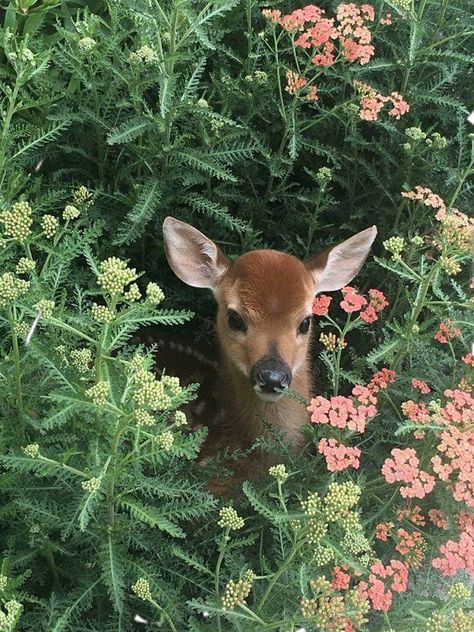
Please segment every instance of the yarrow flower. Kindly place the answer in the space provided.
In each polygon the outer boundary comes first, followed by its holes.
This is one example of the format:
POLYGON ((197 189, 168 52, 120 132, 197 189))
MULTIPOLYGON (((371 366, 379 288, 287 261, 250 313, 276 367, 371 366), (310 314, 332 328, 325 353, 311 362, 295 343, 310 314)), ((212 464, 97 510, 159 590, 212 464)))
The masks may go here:
POLYGON ((43 299, 36 303, 33 307, 40 312, 43 319, 48 319, 52 317, 55 306, 55 301, 46 299, 43 299))
POLYGON ((132 591, 141 599, 145 601, 152 601, 152 594, 150 589, 150 585, 148 580, 142 577, 137 580, 131 587, 132 591))
POLYGON ((64 220, 69 221, 75 219, 80 216, 80 211, 75 206, 71 205, 66 205, 62 215, 64 220))
POLYGON ((428 511, 428 516, 431 522, 437 527, 441 529, 446 530, 450 527, 444 515, 443 511, 438 509, 433 508, 428 511))
POLYGON ((149 303, 155 306, 159 304, 164 300, 165 296, 161 288, 155 283, 152 282, 148 284, 146 291, 146 298, 149 303))
POLYGON ((380 523, 376 525, 375 538, 382 541, 386 542, 394 527, 394 522, 388 522, 386 523, 380 523))
POLYGON ((405 498, 423 498, 433 490, 435 483, 435 478, 425 471, 419 469, 419 460, 415 449, 410 448, 402 449, 394 448, 391 452, 392 458, 387 458, 382 467, 382 473, 388 483, 402 482, 407 484, 400 487, 400 494, 405 498))
POLYGON ((453 425, 442 432, 439 436, 440 441, 437 447, 437 454, 431 458, 433 470, 441 480, 448 482, 455 500, 466 503, 469 507, 474 507, 474 430, 461 430, 453 425), (454 480, 450 477, 455 476, 454 480))
POLYGON ((392 370, 386 368, 382 368, 375 373, 372 377, 367 387, 371 394, 374 395, 381 390, 387 389, 389 385, 395 382, 396 378, 396 373, 392 370))
POLYGON ((81 38, 78 42, 78 47, 81 53, 83 54, 87 54, 97 46, 97 41, 90 37, 83 37, 85 38, 81 38))
POLYGON ((100 381, 93 386, 85 391, 86 396, 91 399, 94 404, 98 406, 104 406, 107 402, 107 398, 109 394, 110 390, 110 384, 106 381, 100 381))
POLYGON ((398 560, 391 560, 385 567, 381 562, 377 562, 371 566, 371 573, 367 582, 363 581, 359 583, 358 588, 359 593, 364 597, 369 598, 373 609, 385 612, 389 610, 392 604, 393 596, 393 592, 406 592, 408 585, 408 570, 405 564, 398 560))
POLYGON ((23 448, 23 452, 28 456, 32 458, 36 458, 39 454, 40 451, 40 447, 38 443, 33 443, 28 445, 23 448))
POLYGON ((427 546, 426 542, 422 534, 418 531, 412 531, 410 532, 401 528, 397 530, 397 543, 394 549, 397 551, 403 556, 405 565, 409 568, 421 568, 427 546))
POLYGON ((450 340, 461 336, 461 332, 459 328, 454 325, 453 321, 449 320, 440 323, 437 330, 434 335, 434 339, 443 344, 447 344, 450 340))
POLYGON ((341 471, 350 467, 358 469, 360 464, 359 460, 361 452, 359 448, 346 446, 332 438, 322 438, 318 444, 318 450, 325 457, 327 469, 332 472, 341 471))
POLYGON ((99 264, 100 273, 98 277, 98 284, 106 291, 113 295, 123 294, 124 290, 124 287, 134 281, 137 277, 136 268, 132 269, 128 268, 126 262, 116 257, 110 257, 99 264))
POLYGON ((33 221, 32 216, 32 209, 28 202, 22 201, 12 205, 11 210, 0 213, 0 220, 4 225, 5 236, 15 239, 21 243, 24 243, 31 233, 31 225, 33 221))
POLYGON ((244 525, 244 520, 239 516, 234 508, 229 506, 225 506, 220 509, 219 516, 218 526, 222 528, 227 528, 231 530, 237 530, 241 529, 244 525))
POLYGON ((136 66, 142 65, 143 66, 149 66, 155 64, 158 60, 158 56, 155 50, 147 45, 145 45, 130 54, 129 59, 129 64, 136 66))
POLYGON ((360 95, 360 106, 359 115, 361 119, 368 121, 376 121, 384 105, 391 102, 392 108, 388 111, 388 115, 398 119, 409 111, 410 106, 398 92, 393 92, 388 96, 384 96, 368 84, 355 80, 354 86, 360 95))
POLYGON ((348 286, 343 288, 342 289, 343 299, 340 303, 340 307, 347 313, 352 313, 360 311, 363 307, 367 305, 367 301, 365 297, 361 296, 354 288, 348 286))
POLYGON ((352 390, 353 397, 334 396, 329 399, 319 396, 312 399, 307 410, 311 412, 311 422, 319 424, 328 424, 337 428, 347 428, 353 431, 364 432, 366 420, 376 415, 376 401, 367 388, 359 385, 352 390))
POLYGON ((431 390, 427 383, 423 380, 415 378, 413 378, 411 382, 413 388, 417 389, 423 394, 428 394, 432 391, 431 390))
POLYGON ((19 278, 10 272, 6 272, 0 276, 0 308, 5 308, 10 306, 15 301, 25 295, 29 288, 30 282, 19 278))
POLYGON ((254 572, 248 569, 244 574, 242 579, 235 582, 231 580, 227 583, 222 599, 222 604, 225 609, 232 610, 238 605, 246 603, 246 599, 250 593, 255 576, 254 572))
POLYGON ((295 94, 302 88, 307 84, 307 80, 301 76, 297 73, 291 70, 287 70, 286 74, 286 78, 287 84, 284 90, 291 94, 295 94))
POLYGON ((332 300, 332 297, 325 295, 320 295, 314 299, 312 308, 313 314, 320 316, 324 316, 328 314, 330 304, 332 300))
POLYGON ((474 577, 474 529, 471 527, 462 532, 458 540, 450 540, 440 546, 440 556, 432 560, 432 566, 437 569, 445 576, 452 576, 462 570, 466 571, 472 577, 474 577))
POLYGON ((158 446, 162 448, 165 452, 170 451, 174 443, 174 437, 171 431, 165 431, 155 437, 154 439, 158 446))
POLYGON ((81 486, 84 491, 86 491, 91 494, 95 494, 100 488, 101 483, 101 479, 96 477, 94 477, 82 482, 81 481, 81 486))
POLYGON ((326 334, 321 332, 319 339, 320 341, 326 349, 333 352, 338 348, 344 349, 347 345, 346 341, 340 339, 333 333, 326 334))
POLYGON ((406 243, 403 237, 395 236, 383 241, 383 246, 388 252, 392 253, 392 260, 400 260, 401 254, 406 247, 406 243))
POLYGON ((27 274, 31 272, 35 269, 36 265, 35 261, 26 257, 21 257, 16 266, 15 270, 17 274, 27 274))
POLYGON ((288 477, 288 473, 284 464, 277 464, 279 465, 271 466, 269 469, 269 475, 273 477, 282 483, 286 481, 288 477))
POLYGON ((93 194, 85 186, 81 186, 73 193, 73 200, 76 205, 86 210, 92 203, 93 194))
POLYGON ((56 233, 59 226, 59 222, 54 216, 49 214, 44 214, 41 220, 41 226, 44 233, 47 238, 52 238, 56 233))

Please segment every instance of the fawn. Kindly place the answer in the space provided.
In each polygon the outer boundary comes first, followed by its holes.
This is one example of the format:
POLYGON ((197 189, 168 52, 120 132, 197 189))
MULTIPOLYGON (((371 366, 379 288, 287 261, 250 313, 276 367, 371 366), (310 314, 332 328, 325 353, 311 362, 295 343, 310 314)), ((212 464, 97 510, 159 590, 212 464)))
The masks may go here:
MULTIPOLYGON (((293 256, 274 250, 257 250, 246 253, 231 262, 216 244, 194 227, 168 216, 163 223, 163 230, 166 256, 174 273, 189 286, 211 289, 218 304, 217 328, 220 356, 215 373, 214 399, 216 403, 202 420, 210 429, 201 454, 203 458, 214 455, 225 449, 250 448, 258 436, 265 436, 271 426, 278 427, 289 444, 296 447, 302 444, 302 426, 307 420, 304 408, 296 399, 284 396, 290 386, 307 400, 311 394, 311 378, 309 344, 312 319, 312 305, 315 294, 337 290, 347 285, 361 269, 377 233, 375 225, 303 262, 293 256)), ((254 451, 250 456, 231 466, 237 479, 258 476, 272 464, 272 456, 254 451)))

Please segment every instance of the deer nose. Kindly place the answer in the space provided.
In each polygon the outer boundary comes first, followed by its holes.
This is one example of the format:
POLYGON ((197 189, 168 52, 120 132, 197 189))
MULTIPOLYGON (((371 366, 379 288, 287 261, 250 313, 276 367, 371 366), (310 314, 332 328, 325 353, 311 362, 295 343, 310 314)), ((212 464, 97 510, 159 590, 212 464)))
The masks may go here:
POLYGON ((253 366, 250 377, 253 385, 263 392, 268 393, 274 393, 287 388, 291 382, 291 371, 289 366, 280 358, 265 358, 253 366))
POLYGON ((274 392, 278 389, 284 389, 288 387, 289 383, 289 376, 285 371, 281 370, 263 370, 259 372, 257 377, 260 387, 266 392, 274 392))

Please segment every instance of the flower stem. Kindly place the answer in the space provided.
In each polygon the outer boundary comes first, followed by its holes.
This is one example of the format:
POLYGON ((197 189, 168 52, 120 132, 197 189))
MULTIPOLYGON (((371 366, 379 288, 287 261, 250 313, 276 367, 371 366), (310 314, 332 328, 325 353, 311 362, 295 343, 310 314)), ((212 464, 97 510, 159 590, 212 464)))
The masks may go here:
POLYGON ((18 433, 20 442, 24 439, 25 435, 24 413, 21 377, 20 355, 19 350, 18 337, 15 329, 16 319, 14 311, 14 307, 9 307, 8 312, 8 319, 10 326, 10 328, 15 368, 15 401, 17 409, 18 421, 18 433))

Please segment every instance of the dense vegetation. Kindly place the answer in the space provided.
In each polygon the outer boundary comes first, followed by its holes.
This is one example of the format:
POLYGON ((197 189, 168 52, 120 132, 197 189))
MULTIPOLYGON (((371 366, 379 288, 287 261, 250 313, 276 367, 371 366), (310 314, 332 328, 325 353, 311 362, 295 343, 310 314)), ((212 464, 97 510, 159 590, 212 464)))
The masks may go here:
POLYGON ((474 127, 466 121, 472 102, 473 6, 468 0, 380 0, 360 6, 324 0, 317 8, 285 1, 268 5, 249 0, 90 0, 12 0, 0 10, 0 417, 0 631, 126 631, 147 626, 177 631, 266 630, 470 632, 474 629, 470 588, 474 574, 474 422, 473 295, 469 282, 473 221, 474 127), (214 309, 211 296, 191 290, 174 278, 164 258, 161 224, 169 214, 191 223, 214 239, 232 257, 255 247, 279 248, 302 258, 375 223, 380 235, 354 289, 315 300, 314 370, 318 396, 301 409, 308 420, 306 449, 295 455, 277 436, 259 446, 281 452, 281 463, 261 483, 246 482, 233 505, 206 492, 208 469, 194 466, 205 432, 189 430, 181 406, 195 396, 196 386, 182 387, 173 376, 155 377, 152 351, 130 340, 143 325, 172 326, 209 339, 214 309))

